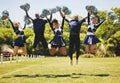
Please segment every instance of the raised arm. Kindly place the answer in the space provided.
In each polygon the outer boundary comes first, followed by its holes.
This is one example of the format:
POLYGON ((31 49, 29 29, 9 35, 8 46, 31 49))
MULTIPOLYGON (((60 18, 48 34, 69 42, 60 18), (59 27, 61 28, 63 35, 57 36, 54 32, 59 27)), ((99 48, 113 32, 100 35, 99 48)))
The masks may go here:
POLYGON ((106 19, 104 20, 98 24, 93 26, 96 27, 92 30, 95 32, 100 25, 105 22, 106 19))
POLYGON ((52 21, 52 12, 50 15, 50 21, 52 21))
POLYGON ((88 25, 90 25, 90 14, 88 12, 88 19, 87 22, 88 20, 88 25))
POLYGON ((14 29, 14 27, 13 23, 10 18, 8 18, 8 19, 14 29))
POLYGON ((25 11, 28 18, 32 20, 34 20, 28 15, 28 11, 25 11))
POLYGON ((11 23, 12 27, 14 31, 15 33, 17 29, 15 28, 13 23, 10 18, 8 18, 10 23, 11 23))
POLYGON ((63 29, 64 25, 65 16, 64 18, 63 16, 62 22, 61 29, 63 29))
POLYGON ((49 18, 46 16, 47 21, 50 22, 48 21, 52 22, 52 12, 50 15, 50 18, 49 18))
POLYGON ((62 13, 61 9, 60 8, 59 12, 61 16, 65 21, 69 22, 69 20, 65 18, 67 17, 62 13))
POLYGON ((16 34, 20 33, 19 32, 18 28, 15 28, 13 22, 9 19, 11 18, 8 18, 10 23, 11 23, 13 29, 16 34))
POLYGON ((52 14, 51 13, 50 20, 46 15, 46 18, 52 30, 53 30, 52 18, 52 14))
POLYGON ((98 27, 105 22, 106 19, 104 20, 95 26, 98 27))

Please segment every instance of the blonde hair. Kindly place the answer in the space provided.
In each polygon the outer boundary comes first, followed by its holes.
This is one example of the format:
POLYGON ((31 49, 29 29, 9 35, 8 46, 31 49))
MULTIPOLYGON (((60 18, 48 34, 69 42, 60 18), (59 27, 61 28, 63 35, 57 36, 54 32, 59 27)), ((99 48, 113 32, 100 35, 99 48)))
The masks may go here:
POLYGON ((14 26, 17 27, 21 24, 18 22, 14 22, 14 26))

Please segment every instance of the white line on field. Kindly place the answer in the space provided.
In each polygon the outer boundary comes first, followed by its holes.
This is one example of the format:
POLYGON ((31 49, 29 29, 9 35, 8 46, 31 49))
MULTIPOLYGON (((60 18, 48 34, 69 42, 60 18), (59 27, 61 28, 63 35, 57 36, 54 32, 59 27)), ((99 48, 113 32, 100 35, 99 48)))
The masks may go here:
POLYGON ((14 71, 10 72, 0 75, 0 78, 4 76, 12 74, 16 72, 17 72, 30 68, 34 66, 35 66, 37 65, 32 65, 30 66, 18 69, 14 71))

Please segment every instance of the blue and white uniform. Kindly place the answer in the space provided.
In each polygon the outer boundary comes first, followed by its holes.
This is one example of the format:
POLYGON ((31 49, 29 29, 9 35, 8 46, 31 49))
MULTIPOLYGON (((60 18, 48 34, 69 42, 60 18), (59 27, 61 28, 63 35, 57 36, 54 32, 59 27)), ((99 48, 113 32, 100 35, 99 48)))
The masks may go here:
POLYGON ((64 40, 62 35, 63 33, 64 19, 64 17, 62 21, 62 26, 58 28, 55 28, 53 25, 53 23, 50 23, 50 20, 49 22, 50 26, 54 33, 54 37, 50 42, 50 44, 53 45, 51 46, 56 48, 57 47, 62 47, 66 46, 66 44, 64 40))
MULTIPOLYGON (((93 24, 89 22, 91 21, 88 21, 88 28, 86 36, 84 40, 84 44, 92 45, 93 44, 99 43, 100 41, 94 33, 96 30, 105 20, 97 24, 93 24)), ((89 19, 89 14, 88 17, 89 19)))
POLYGON ((78 60, 80 53, 80 37, 79 36, 82 23, 85 22, 85 18, 84 18, 80 20, 69 20, 65 18, 66 21, 68 22, 70 30, 69 43, 69 54, 71 61, 73 58, 73 56, 72 56, 75 50, 76 54, 76 59, 78 60))
POLYGON ((15 27, 13 24, 13 22, 9 19, 10 22, 14 31, 16 34, 17 36, 18 34, 18 36, 13 43, 13 46, 24 47, 24 45, 26 42, 26 38, 24 34, 24 30, 23 29, 25 28, 26 24, 25 24, 24 28, 15 27))

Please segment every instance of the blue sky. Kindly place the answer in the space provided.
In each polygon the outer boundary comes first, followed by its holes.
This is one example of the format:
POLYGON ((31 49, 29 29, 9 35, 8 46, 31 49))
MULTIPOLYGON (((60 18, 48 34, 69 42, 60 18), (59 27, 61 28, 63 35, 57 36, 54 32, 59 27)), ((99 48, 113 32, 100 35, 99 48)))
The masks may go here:
MULTIPOLYGON (((42 10, 46 8, 53 8, 57 6, 66 6, 72 11, 72 15, 77 14, 84 17, 85 15, 86 17, 86 13, 87 13, 85 9, 85 6, 88 5, 94 5, 98 8, 96 9, 103 10, 110 10, 111 8, 118 7, 120 8, 120 0, 0 0, 0 17, 3 10, 8 10, 10 14, 10 18, 14 21, 18 21, 22 23, 23 23, 23 20, 25 13, 23 10, 21 10, 19 6, 26 3, 29 3, 31 7, 29 11, 30 16, 34 18, 34 14, 37 13, 41 13, 42 10)), ((54 16, 54 18, 56 18, 60 19, 59 15, 57 12, 54 16)))

